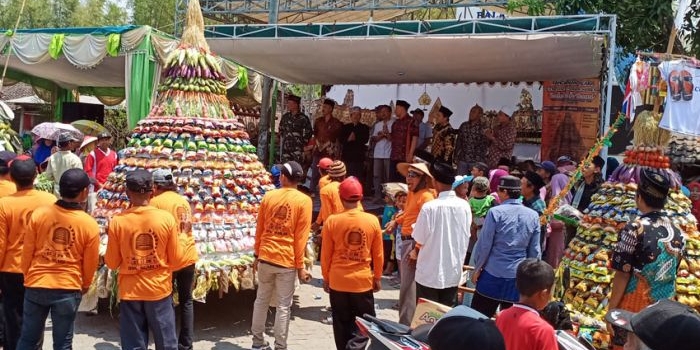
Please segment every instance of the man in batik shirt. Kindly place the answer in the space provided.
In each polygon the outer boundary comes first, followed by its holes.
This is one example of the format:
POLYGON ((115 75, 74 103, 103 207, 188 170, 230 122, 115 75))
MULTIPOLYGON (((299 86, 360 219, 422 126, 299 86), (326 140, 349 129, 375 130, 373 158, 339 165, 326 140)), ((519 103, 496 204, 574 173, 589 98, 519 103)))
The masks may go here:
POLYGON ((410 107, 409 103, 403 100, 397 100, 395 110, 396 118, 391 126, 390 138, 391 144, 390 166, 391 180, 395 182, 402 182, 406 179, 397 171, 397 164, 406 162, 412 164, 419 134, 419 129, 413 118, 407 115, 410 107))
MULTIPOLYGON (((641 179, 636 195, 636 203, 641 215, 627 225, 619 234, 619 239, 613 249, 611 266, 615 271, 608 309, 621 309, 635 313, 660 300, 674 297, 676 275, 684 244, 684 239, 681 231, 662 210, 668 198, 670 183, 666 176, 653 170, 644 169, 641 173, 641 179)), ((627 337, 626 331, 613 326, 614 333, 613 342, 614 350, 622 350, 627 337)))
POLYGON ((486 157, 487 153, 485 147, 487 140, 485 136, 485 130, 488 128, 482 120, 483 116, 483 108, 477 104, 471 108, 469 115, 469 120, 461 124, 458 130, 454 148, 454 160, 457 164, 457 170, 459 175, 468 175, 475 163, 486 163, 486 157))
POLYGON ((287 112, 282 117, 280 122, 279 131, 282 146, 281 155, 281 163, 293 161, 303 165, 304 148, 308 143, 313 133, 311 123, 308 117, 300 111, 300 105, 301 97, 293 95, 287 95, 287 112))
POLYGON ((512 109, 505 106, 497 113, 497 121, 498 125, 491 130, 490 129, 485 132, 485 136, 490 143, 488 154, 488 165, 492 168, 497 168, 499 161, 504 158, 510 161, 513 153, 517 132, 512 121, 512 109))
POLYGON ((453 113, 448 107, 441 106, 436 114, 436 124, 433 129, 433 139, 431 150, 431 152, 435 160, 443 163, 452 164, 454 145, 456 135, 455 131, 449 123, 449 119, 453 113))

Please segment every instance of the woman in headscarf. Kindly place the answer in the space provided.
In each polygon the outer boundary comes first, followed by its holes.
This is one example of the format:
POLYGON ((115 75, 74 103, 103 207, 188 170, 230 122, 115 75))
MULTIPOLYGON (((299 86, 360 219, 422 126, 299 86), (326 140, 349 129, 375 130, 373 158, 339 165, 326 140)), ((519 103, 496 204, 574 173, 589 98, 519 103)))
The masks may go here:
POLYGON ((496 203, 500 205, 500 200, 498 194, 498 185, 501 178, 508 175, 508 172, 502 169, 495 169, 490 171, 489 184, 491 194, 494 198, 496 203))
MULTIPOLYGON (((565 226, 563 222, 556 220, 552 220, 550 223, 550 231, 546 241, 543 259, 551 265, 555 269, 557 268, 563 256, 566 244, 565 235, 565 226)), ((563 173, 559 173, 552 177, 551 186, 551 190, 548 197, 548 203, 560 193, 567 185, 569 181, 569 176, 563 173)), ((571 203, 572 196, 570 192, 569 192, 559 201, 558 206, 559 206, 571 203)))

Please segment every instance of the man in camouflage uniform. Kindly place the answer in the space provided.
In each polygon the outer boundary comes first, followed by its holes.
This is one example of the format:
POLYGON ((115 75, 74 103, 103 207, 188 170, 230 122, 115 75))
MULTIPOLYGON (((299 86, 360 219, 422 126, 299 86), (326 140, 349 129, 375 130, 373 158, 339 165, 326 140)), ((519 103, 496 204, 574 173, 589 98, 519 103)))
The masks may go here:
POLYGON ((281 155, 281 162, 284 163, 294 161, 300 164, 304 164, 304 148, 308 143, 311 138, 313 133, 311 123, 308 117, 300 111, 300 105, 301 97, 293 95, 288 95, 287 100, 287 112, 282 117, 280 122, 279 131, 282 146, 281 155))

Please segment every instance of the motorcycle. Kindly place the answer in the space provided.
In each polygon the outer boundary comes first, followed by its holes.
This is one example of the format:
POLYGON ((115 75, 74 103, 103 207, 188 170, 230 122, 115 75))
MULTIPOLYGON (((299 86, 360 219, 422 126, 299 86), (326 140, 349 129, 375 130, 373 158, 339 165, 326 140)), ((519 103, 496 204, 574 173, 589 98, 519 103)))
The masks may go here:
POLYGON ((406 326, 392 321, 382 320, 370 315, 366 314, 361 317, 356 317, 355 323, 358 327, 359 335, 349 343, 348 349, 389 350, 431 350, 427 343, 428 334, 433 325, 422 325, 413 330, 406 326))

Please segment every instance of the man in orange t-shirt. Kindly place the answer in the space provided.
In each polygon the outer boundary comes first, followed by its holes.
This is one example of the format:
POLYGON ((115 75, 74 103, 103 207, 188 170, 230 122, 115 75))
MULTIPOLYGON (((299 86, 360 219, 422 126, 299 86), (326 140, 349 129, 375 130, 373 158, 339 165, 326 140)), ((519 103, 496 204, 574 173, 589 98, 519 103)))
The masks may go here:
POLYGON ((15 183, 11 179, 9 173, 9 163, 16 157, 15 153, 7 151, 0 151, 0 198, 16 193, 16 187, 15 183))
POLYGON ((194 329, 194 317, 192 291, 195 277, 195 264, 199 259, 192 233, 192 216, 190 204, 178 193, 171 171, 166 169, 158 169, 153 172, 154 196, 150 201, 150 205, 170 212, 174 217, 180 229, 179 242, 182 253, 182 261, 177 265, 172 267, 173 273, 173 281, 176 281, 178 292, 178 301, 181 309, 180 314, 181 318, 178 344, 180 350, 189 350, 193 349, 194 329))
POLYGON ((293 300, 296 278, 303 282, 308 282, 312 276, 304 269, 305 250, 311 228, 312 202, 310 197, 297 190, 297 185, 304 177, 302 166, 293 160, 280 166, 280 180, 282 187, 265 193, 258 214, 254 249, 255 259, 253 267, 257 272, 258 285, 252 320, 251 331, 253 335, 253 350, 271 349, 264 338, 265 324, 270 303, 274 295, 277 302, 274 328, 275 350, 286 350, 290 311, 293 300))
POLYGON ((104 259, 107 266, 113 270, 119 270, 118 285, 120 304, 120 313, 119 317, 121 345, 123 349, 147 349, 149 342, 149 330, 154 334, 155 348, 160 349, 174 350, 178 348, 174 310, 172 304, 172 268, 182 261, 178 237, 180 230, 174 217, 168 212, 149 205, 153 189, 152 174, 145 170, 136 170, 126 173, 126 193, 131 204, 130 208, 113 217, 109 225, 107 250, 104 259))
POLYGON ((88 176, 82 169, 74 168, 64 172, 59 181, 61 199, 55 205, 38 208, 33 212, 25 235, 22 253, 22 270, 24 274, 25 295, 21 336, 18 345, 18 349, 33 349, 43 336, 47 315, 51 313, 54 348, 61 349, 72 349, 74 319, 83 295, 91 285, 99 260, 99 227, 96 221, 84 211, 87 200, 91 181, 88 176))
POLYGON ((337 350, 344 350, 356 331, 355 317, 366 314, 375 315, 373 292, 378 292, 381 288, 383 253, 382 229, 376 216, 362 211, 357 205, 363 196, 363 187, 356 178, 350 177, 340 184, 339 190, 345 211, 339 214, 332 215, 327 219, 322 232, 324 242, 321 255, 321 264, 324 282, 324 290, 329 294, 332 311, 333 331, 337 350))
POLYGON ((21 267, 21 261, 24 237, 27 233, 30 219, 33 211, 40 207, 54 204, 57 199, 53 194, 36 190, 33 184, 37 174, 36 165, 32 159, 26 156, 19 156, 10 163, 10 176, 17 187, 18 192, 0 199, 0 288, 3 298, 6 327, 4 349, 15 350, 19 339, 22 320, 25 290, 24 285, 24 279, 21 267))

